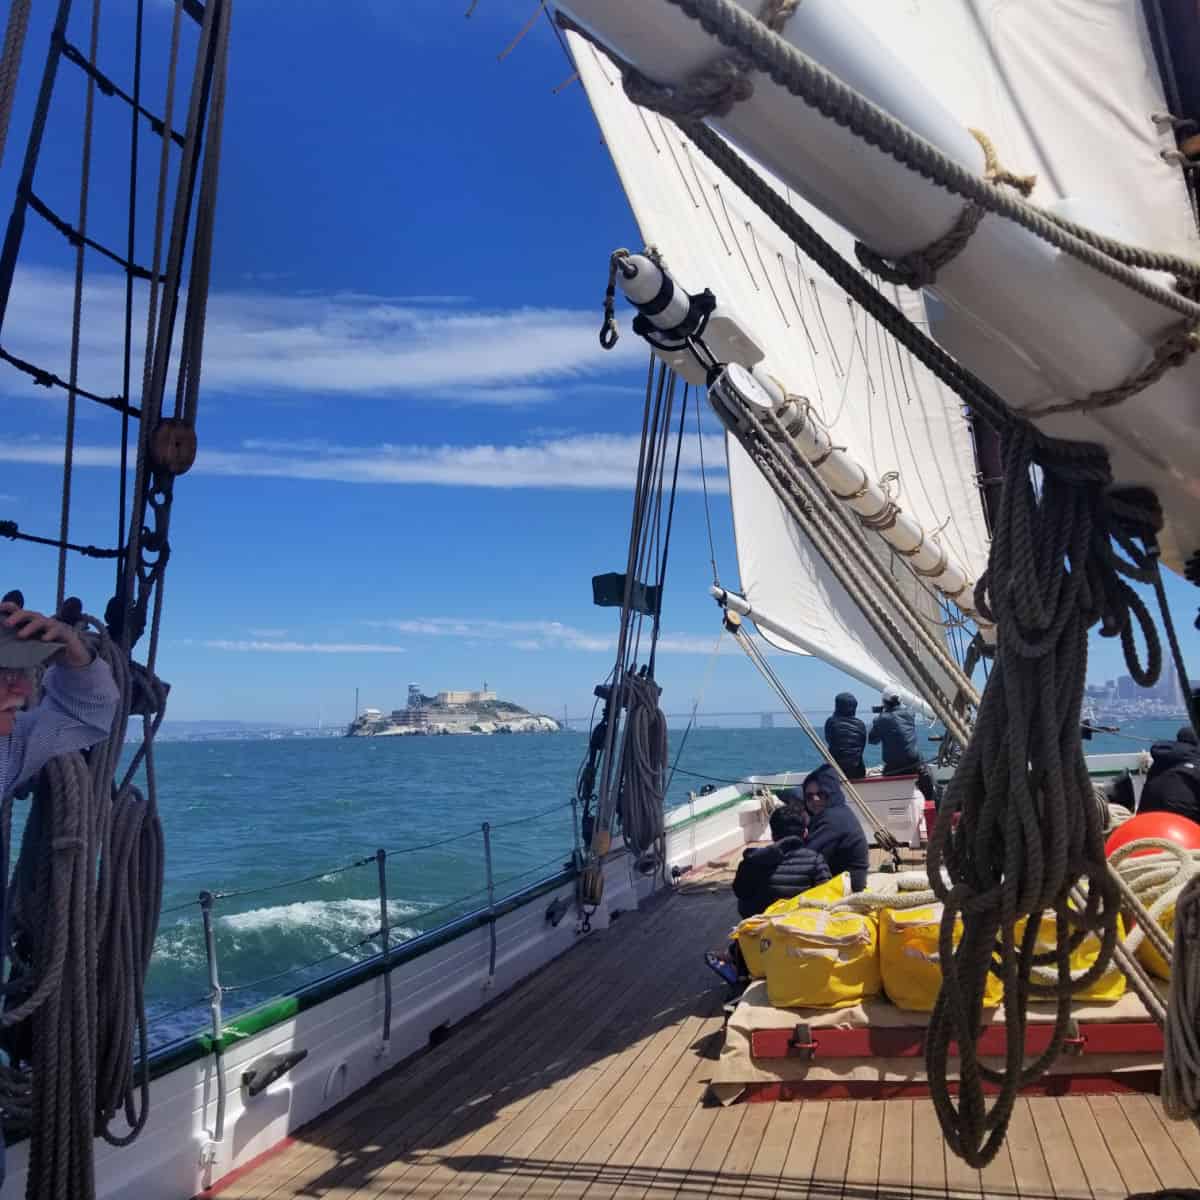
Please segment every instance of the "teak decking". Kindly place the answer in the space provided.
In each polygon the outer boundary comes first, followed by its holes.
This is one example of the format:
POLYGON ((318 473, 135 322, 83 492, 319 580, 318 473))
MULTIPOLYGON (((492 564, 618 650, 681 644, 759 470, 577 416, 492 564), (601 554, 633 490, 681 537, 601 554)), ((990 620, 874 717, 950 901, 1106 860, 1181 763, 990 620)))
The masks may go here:
POLYGON ((1003 1152, 983 1173, 946 1152, 930 1101, 847 1101, 703 1106, 705 1090, 721 1040, 723 989, 701 961, 702 948, 720 946, 737 915, 728 894, 665 897, 644 912, 623 914, 612 928, 594 935, 426 1053, 295 1136, 287 1147, 213 1193, 223 1199, 424 1200, 693 1200, 710 1195, 721 1200, 910 1198, 914 1200, 984 1196, 1120 1198, 1137 1191, 1200 1186, 1200 1134, 1193 1125, 1166 1122, 1157 1100, 1142 1095, 1021 1099, 1003 1152))

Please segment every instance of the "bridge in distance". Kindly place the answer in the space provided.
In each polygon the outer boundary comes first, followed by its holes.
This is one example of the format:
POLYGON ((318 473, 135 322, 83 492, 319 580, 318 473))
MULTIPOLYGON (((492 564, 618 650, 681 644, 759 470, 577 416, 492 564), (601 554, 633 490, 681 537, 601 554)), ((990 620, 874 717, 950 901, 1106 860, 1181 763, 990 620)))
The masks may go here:
MULTIPOLYGON (((776 717, 786 717, 790 719, 790 715, 786 710, 770 711, 755 710, 739 711, 705 711, 696 713, 697 724, 714 720, 734 718, 745 719, 758 719, 760 728, 774 728, 776 717)), ((592 719, 590 714, 586 716, 571 716, 564 712, 560 719, 563 724, 572 729, 587 729, 592 719)), ((665 714, 668 721, 688 721, 693 716, 691 712, 665 714)), ((810 716, 817 715, 814 711, 810 716)))

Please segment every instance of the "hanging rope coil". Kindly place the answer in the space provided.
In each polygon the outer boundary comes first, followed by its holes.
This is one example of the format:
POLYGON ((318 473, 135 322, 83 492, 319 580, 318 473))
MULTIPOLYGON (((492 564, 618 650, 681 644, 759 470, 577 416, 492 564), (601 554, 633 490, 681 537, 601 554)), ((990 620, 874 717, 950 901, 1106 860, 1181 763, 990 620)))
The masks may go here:
POLYGON ((630 675, 625 685, 628 706, 626 740, 621 766, 620 791, 621 828, 626 842, 636 857, 655 850, 659 861, 665 861, 664 801, 666 772, 668 767, 668 739, 666 718, 659 705, 661 691, 652 680, 630 675))
MULTIPOLYGON (((29 1197, 84 1197, 92 1195, 92 1139, 97 1133, 113 1145, 128 1145, 143 1128, 149 1112, 149 1063, 144 987, 157 929, 163 884, 163 836, 156 806, 152 740, 164 713, 166 687, 136 664, 132 670, 98 621, 88 617, 95 652, 110 666, 120 697, 110 736, 84 754, 72 753, 50 760, 38 776, 11 888, 10 953, 12 970, 0 1023, 12 1064, 0 1071, 0 1087, 8 1124, 25 1125, 31 1134, 29 1197), (143 713, 144 741, 119 784, 116 778, 129 719, 133 710, 143 713), (143 764, 147 782, 145 796, 131 781, 143 764), (123 1118, 127 1129, 115 1132, 112 1123, 123 1118)), ((11 832, 12 798, 0 810, 6 844, 11 832)))
POLYGON ((927 1041, 931 1091, 949 1143, 971 1165, 984 1166, 1000 1148, 1018 1089, 1037 1078, 1057 1056, 1069 1021, 1071 993, 1107 971, 1116 941, 1121 894, 1104 856, 1102 821, 1083 756, 1080 727, 1088 629, 1099 620, 1103 633, 1121 638, 1131 674, 1140 681, 1157 679, 1162 651, 1143 605, 1124 578, 1144 579, 1161 516, 1147 494, 1108 494, 1108 465, 1102 452, 1067 446, 1057 459, 1041 459, 1042 488, 1036 492, 1032 472, 1038 461, 1039 439, 1025 426, 1010 429, 1006 450, 1004 492, 988 568, 976 592, 998 628, 997 654, 974 731, 942 804, 929 846, 929 879, 945 906, 941 937, 944 980, 927 1041), (1005 985, 1005 1018, 1010 1032, 1006 1065, 998 1072, 981 1064, 975 1051, 988 972, 998 973, 1005 985), (1027 1003, 1031 995, 1051 995, 1059 1007, 1051 1047, 1028 1066, 1022 1063, 1027 1003), (1098 962, 1080 978, 1072 979, 1068 955, 1089 932, 1100 937, 1098 962), (1053 913, 1058 950, 1050 957, 1036 953, 1038 930, 1046 913, 1053 913), (948 1093, 949 1047, 955 1040, 960 1045, 961 1081, 957 1107, 948 1093), (1133 632, 1136 621, 1147 640, 1146 666, 1139 663, 1133 632), (983 1083, 999 1084, 1000 1095, 988 1109, 983 1083), (1012 931, 1022 917, 1029 918, 1019 946, 1012 931), (958 916, 964 931, 956 949, 952 942, 958 916))

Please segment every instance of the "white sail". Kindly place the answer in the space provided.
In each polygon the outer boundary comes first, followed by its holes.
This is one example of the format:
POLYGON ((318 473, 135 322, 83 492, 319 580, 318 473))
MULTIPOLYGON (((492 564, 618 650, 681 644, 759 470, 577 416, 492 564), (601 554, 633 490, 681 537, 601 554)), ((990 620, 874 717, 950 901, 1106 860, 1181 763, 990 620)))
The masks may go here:
MULTIPOLYGON (((959 401, 864 316, 829 279, 802 258, 736 187, 713 169, 673 125, 630 104, 612 65, 583 39, 571 37, 582 80, 646 242, 659 248, 674 278, 692 293, 709 287, 766 349, 765 368, 790 391, 810 398, 815 415, 875 480, 888 475, 895 499, 976 578, 986 563, 988 542, 969 431, 959 401)), ((742 592, 755 610, 805 635, 803 645, 759 627, 768 640, 785 650, 815 652, 873 686, 907 686, 909 681, 736 442, 729 442, 729 469, 742 592)), ((793 194, 788 197, 843 253, 853 252, 850 237, 793 194)), ((935 621, 939 608, 897 560, 893 570, 935 621)), ((916 320, 925 320, 919 296, 892 294, 916 320)))

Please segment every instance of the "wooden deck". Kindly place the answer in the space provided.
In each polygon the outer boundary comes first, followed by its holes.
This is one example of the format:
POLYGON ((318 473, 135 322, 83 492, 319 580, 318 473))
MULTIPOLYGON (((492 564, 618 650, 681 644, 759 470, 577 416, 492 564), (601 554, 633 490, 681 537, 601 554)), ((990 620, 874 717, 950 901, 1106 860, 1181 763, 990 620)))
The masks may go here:
POLYGON ((706 1107, 703 1098, 721 1037, 723 989, 701 962, 702 948, 721 945, 735 915, 730 895, 671 896, 645 912, 624 914, 610 931, 594 935, 428 1053, 399 1069, 319 1123, 300 1131, 287 1148, 213 1193, 227 1200, 300 1198, 418 1200, 693 1200, 710 1195, 724 1200, 909 1198, 915 1200, 984 1196, 1120 1199, 1131 1192, 1200 1187, 1200 1131, 1166 1121, 1157 1101, 1144 1096, 1021 1100, 1004 1151, 982 1174, 945 1152, 932 1105, 924 1101, 813 1102, 706 1107))

